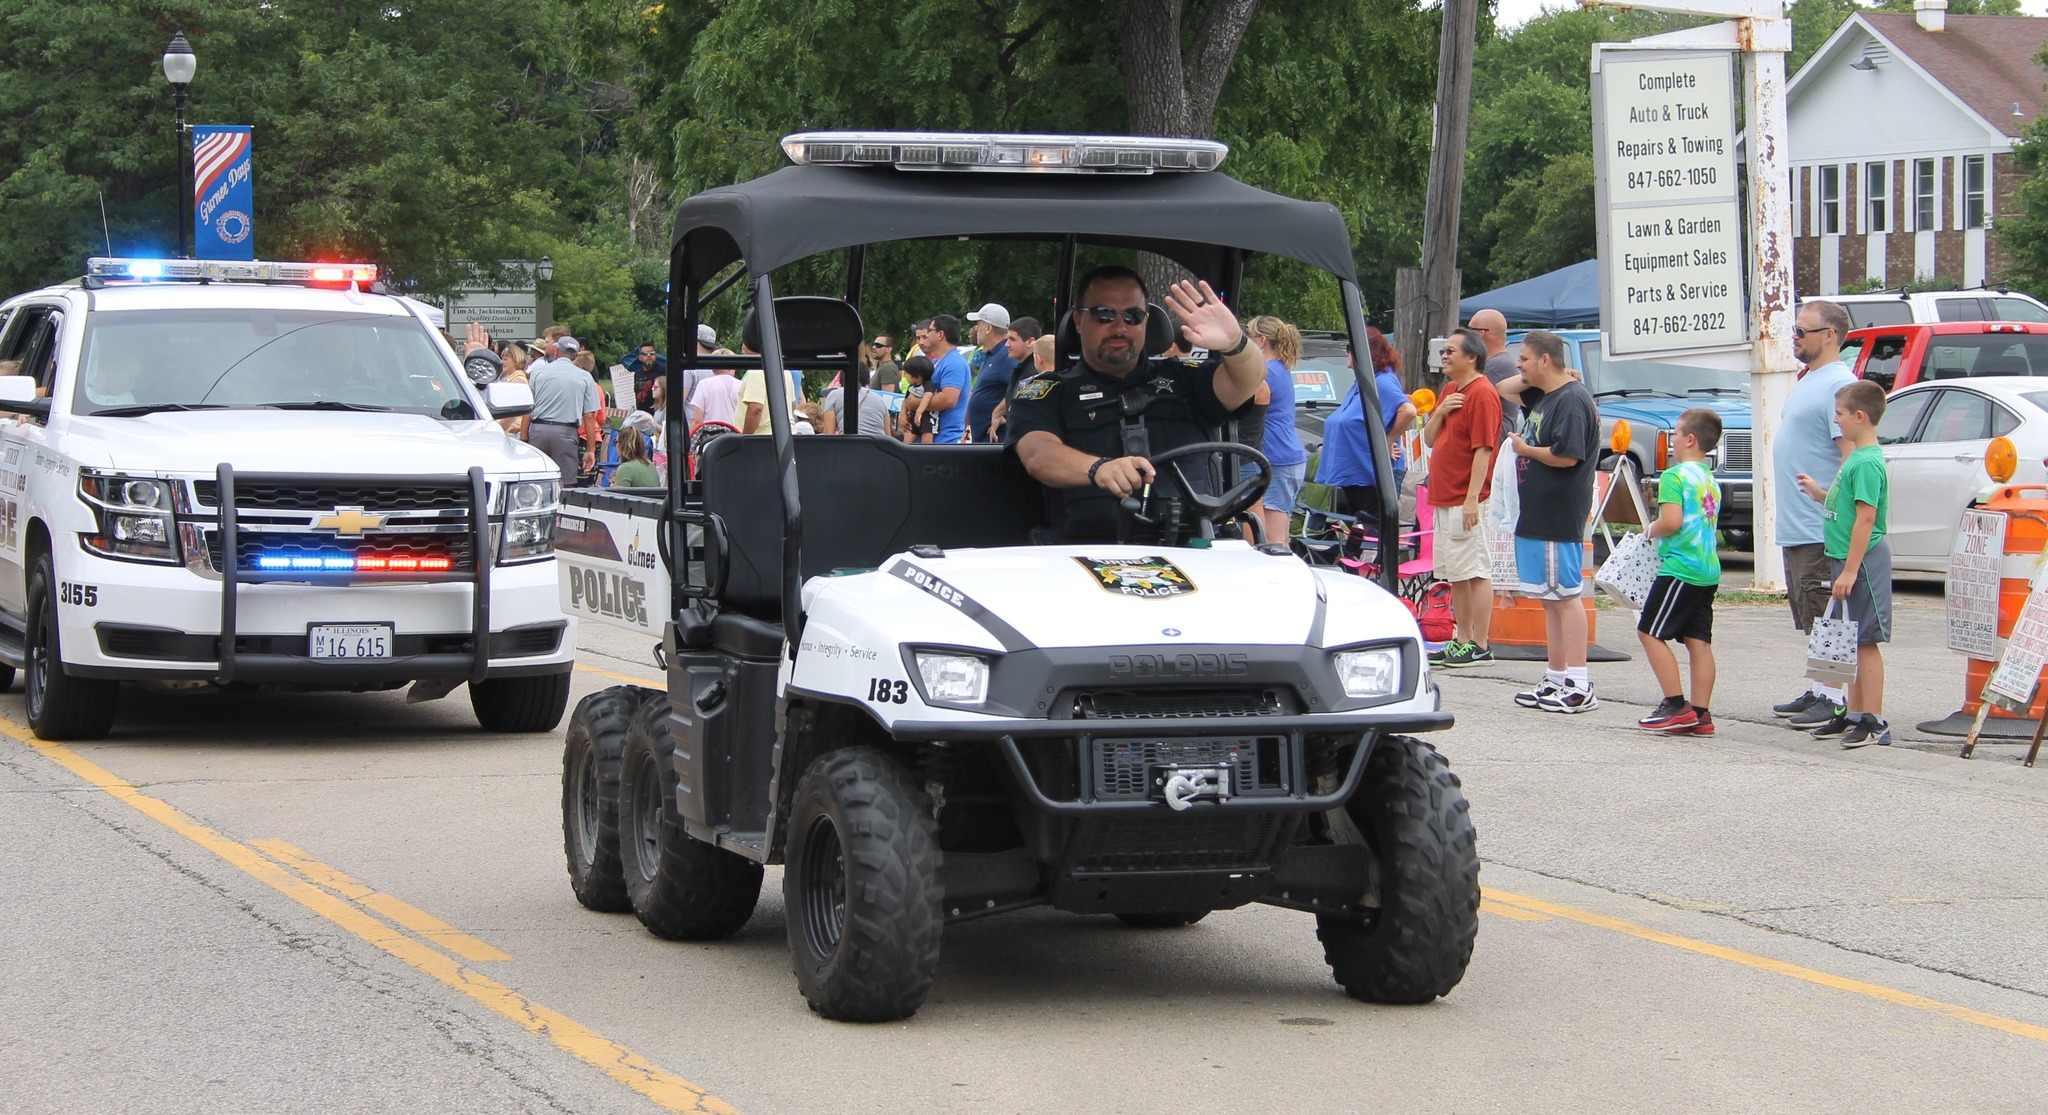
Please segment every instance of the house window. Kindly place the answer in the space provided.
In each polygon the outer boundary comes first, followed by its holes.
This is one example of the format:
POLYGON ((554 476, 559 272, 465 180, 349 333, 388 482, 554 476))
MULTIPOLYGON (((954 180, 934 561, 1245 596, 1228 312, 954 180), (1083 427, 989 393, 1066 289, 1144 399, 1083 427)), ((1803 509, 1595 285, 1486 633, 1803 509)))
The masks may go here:
POLYGON ((1819 231, 1824 235, 1839 234, 1841 213, 1840 195, 1841 191, 1841 167, 1834 165, 1827 165, 1819 168, 1819 204, 1821 227, 1819 231))
POLYGON ((1914 176, 1913 191, 1915 210, 1915 231, 1930 231, 1938 229, 1936 200, 1937 188, 1937 159, 1919 159, 1914 161, 1914 176))
POLYGON ((1875 162, 1865 165, 1866 232, 1880 233, 1889 231, 1888 216, 1890 195, 1889 180, 1889 163, 1875 162))
POLYGON ((1981 155, 1964 156, 1963 227, 1970 229, 1984 228, 1986 224, 1985 183, 1985 156, 1981 155))

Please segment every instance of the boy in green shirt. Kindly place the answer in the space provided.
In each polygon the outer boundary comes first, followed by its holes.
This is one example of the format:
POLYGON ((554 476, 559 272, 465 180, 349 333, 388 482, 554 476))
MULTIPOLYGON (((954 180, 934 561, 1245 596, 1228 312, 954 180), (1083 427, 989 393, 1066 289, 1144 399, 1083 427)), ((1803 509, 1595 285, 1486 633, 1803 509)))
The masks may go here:
POLYGON ((1852 448, 1830 488, 1824 490, 1808 475, 1797 476, 1802 492, 1824 504, 1824 552, 1833 564, 1832 601, 1847 601, 1850 616, 1858 625, 1857 675, 1847 688, 1846 711, 1814 731, 1816 737, 1840 736, 1843 749, 1892 744, 1892 733, 1882 716, 1883 662, 1879 645, 1888 640, 1891 623, 1891 554, 1885 538, 1888 528, 1888 475, 1875 430, 1887 406, 1884 391, 1875 383, 1859 380, 1836 393, 1836 421, 1852 448))
POLYGON ((1659 516, 1645 527, 1646 535, 1659 540, 1660 567, 1638 621, 1639 638, 1664 696, 1659 705, 1637 723, 1646 730, 1673 734, 1714 735, 1709 706, 1717 672, 1712 651, 1712 609, 1721 575, 1717 544, 1718 486, 1706 458, 1718 445, 1723 430, 1719 415, 1707 408, 1692 408, 1679 415, 1673 449, 1679 462, 1661 475, 1658 488, 1659 516), (1669 640, 1680 640, 1688 651, 1693 697, 1689 703, 1680 682, 1677 661, 1669 640))

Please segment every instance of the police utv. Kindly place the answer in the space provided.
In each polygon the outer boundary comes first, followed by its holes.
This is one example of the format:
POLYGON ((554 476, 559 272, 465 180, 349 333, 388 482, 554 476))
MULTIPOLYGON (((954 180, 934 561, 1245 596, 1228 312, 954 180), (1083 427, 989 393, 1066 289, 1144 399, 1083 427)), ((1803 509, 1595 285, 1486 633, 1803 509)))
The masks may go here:
MULTIPOLYGON (((591 910, 632 911, 658 937, 693 940, 726 938, 750 919, 768 865, 782 864, 788 940, 800 991, 815 1012, 839 1020, 893 1020, 915 1013, 933 982, 944 924, 1039 905, 1163 929, 1256 901, 1312 913, 1335 981, 1361 1001, 1423 1004, 1462 979, 1477 937, 1478 863, 1466 799, 1443 757, 1409 733, 1449 727, 1413 616, 1379 583, 1309 566, 1278 544, 1253 546, 1218 528, 1248 507, 1270 475, 1254 450, 1218 440, 1159 455, 1159 490, 1124 510, 1159 540, 1144 544, 1042 545, 1048 496, 1003 445, 907 445, 857 434, 858 391, 844 390, 844 436, 792 437, 786 369, 856 369, 865 245, 896 240, 994 238, 1056 243, 1059 363, 1077 358, 1071 311, 1077 247, 1150 250, 1236 298, 1248 253, 1267 252, 1318 267, 1339 280, 1351 342, 1363 352, 1365 329, 1345 224, 1333 206, 1275 196, 1214 172, 1221 144, 1114 137, 811 133, 783 140, 794 166, 682 201, 672 239, 666 444, 685 446, 680 376, 713 363, 691 344, 704 307, 735 289, 751 297, 742 333, 756 355, 716 356, 718 365, 766 369, 771 434, 710 440, 690 475, 682 452, 669 454, 666 492, 644 496, 659 525, 670 608, 660 647, 667 692, 619 686, 583 699, 566 734, 563 789, 565 844, 574 893, 591 910), (847 256, 844 296, 776 296, 773 273, 796 260, 838 250, 847 256), (1214 481, 1227 455, 1261 462, 1260 475, 1233 486, 1214 481)), ((1169 342, 1155 292, 1146 355, 1169 342)), ((1372 439, 1383 487, 1391 475, 1383 437, 1372 439)))

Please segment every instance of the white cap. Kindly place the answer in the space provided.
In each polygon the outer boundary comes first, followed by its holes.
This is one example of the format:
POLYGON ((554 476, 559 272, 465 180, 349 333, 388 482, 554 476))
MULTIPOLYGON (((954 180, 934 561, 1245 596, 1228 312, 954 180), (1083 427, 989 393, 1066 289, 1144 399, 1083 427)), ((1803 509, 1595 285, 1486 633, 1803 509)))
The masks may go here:
POLYGON ((699 344, 708 347, 715 347, 718 342, 716 331, 710 325, 700 323, 697 327, 697 339, 699 344))
POLYGON ((564 335, 555 339, 554 344, 558 351, 567 355, 573 355, 581 352, 581 344, 572 336, 564 335))
POLYGON ((966 317, 971 321, 983 322, 1001 330, 1007 330, 1011 323, 1011 316, 1008 310, 1000 304, 990 303, 982 305, 979 310, 969 313, 966 317))

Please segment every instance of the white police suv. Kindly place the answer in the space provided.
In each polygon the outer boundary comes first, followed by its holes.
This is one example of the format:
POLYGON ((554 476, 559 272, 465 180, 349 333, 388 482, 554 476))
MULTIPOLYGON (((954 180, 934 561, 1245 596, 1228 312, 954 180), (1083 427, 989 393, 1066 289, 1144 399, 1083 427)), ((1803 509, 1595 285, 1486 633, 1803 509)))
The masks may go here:
POLYGON ((43 739, 96 738, 110 730, 122 681, 367 691, 413 684, 416 700, 442 696, 466 681, 479 722, 494 731, 547 731, 560 719, 568 690, 575 631, 559 607, 554 542, 559 472, 543 454, 505 435, 495 420, 531 410, 525 384, 472 384, 452 350, 409 302, 383 292, 372 266, 305 263, 91 259, 85 278, 0 302, 0 687, 23 669, 29 726, 43 739))

